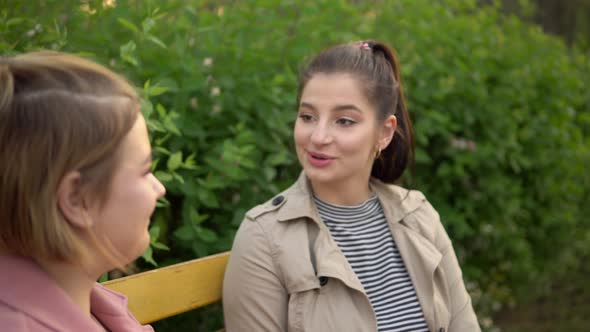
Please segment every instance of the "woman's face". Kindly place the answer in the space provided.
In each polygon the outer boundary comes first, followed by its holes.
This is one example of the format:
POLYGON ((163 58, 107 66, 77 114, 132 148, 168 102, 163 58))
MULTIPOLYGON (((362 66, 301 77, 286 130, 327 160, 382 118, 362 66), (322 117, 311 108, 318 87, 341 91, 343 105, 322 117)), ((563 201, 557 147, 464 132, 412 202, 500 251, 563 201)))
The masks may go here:
POLYGON ((320 73, 313 76, 302 91, 294 132, 294 137, 298 158, 307 176, 313 185, 362 186, 366 187, 377 150, 387 146, 395 128, 395 116, 382 123, 378 121, 376 111, 364 95, 357 79, 347 74, 326 74, 320 73))
MULTIPOLYGON (((152 154, 145 119, 140 115, 131 130, 123 140, 118 152, 119 158, 113 177, 109 195, 104 205, 90 209, 91 217, 94 223, 94 229, 99 239, 106 238, 110 241, 117 253, 122 255, 127 261, 122 263, 126 264, 141 255, 146 249, 150 241, 148 229, 150 218, 155 208, 156 201, 165 194, 165 188, 154 176, 151 172, 152 154)), ((107 249, 111 246, 107 245, 107 249)))

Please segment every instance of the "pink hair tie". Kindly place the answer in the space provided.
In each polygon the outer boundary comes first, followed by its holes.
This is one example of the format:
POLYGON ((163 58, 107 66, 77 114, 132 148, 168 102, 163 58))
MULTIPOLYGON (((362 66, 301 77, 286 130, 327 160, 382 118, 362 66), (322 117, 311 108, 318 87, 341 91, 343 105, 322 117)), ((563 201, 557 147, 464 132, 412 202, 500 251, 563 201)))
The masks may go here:
POLYGON ((361 41, 357 41, 359 42, 355 42, 356 45, 362 49, 369 50, 371 50, 371 45, 367 42, 361 41))

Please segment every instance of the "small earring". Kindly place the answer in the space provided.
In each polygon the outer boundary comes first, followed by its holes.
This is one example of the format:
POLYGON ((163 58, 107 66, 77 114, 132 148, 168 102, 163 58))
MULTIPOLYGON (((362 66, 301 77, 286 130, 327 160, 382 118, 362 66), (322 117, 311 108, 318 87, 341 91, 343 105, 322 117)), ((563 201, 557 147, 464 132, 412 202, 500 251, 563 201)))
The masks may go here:
POLYGON ((374 159, 378 159, 380 157, 381 153, 381 148, 378 147, 376 151, 374 159))

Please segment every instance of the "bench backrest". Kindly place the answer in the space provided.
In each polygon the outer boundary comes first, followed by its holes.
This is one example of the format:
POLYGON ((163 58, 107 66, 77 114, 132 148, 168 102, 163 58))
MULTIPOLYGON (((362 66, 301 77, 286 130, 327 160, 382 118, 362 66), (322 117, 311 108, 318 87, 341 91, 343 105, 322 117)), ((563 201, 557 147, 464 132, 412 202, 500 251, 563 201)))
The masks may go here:
POLYGON ((229 252, 225 252, 209 256, 113 280, 105 282, 104 285, 127 296, 129 300, 129 309, 143 325, 213 303, 220 301, 224 273, 229 256, 229 252))

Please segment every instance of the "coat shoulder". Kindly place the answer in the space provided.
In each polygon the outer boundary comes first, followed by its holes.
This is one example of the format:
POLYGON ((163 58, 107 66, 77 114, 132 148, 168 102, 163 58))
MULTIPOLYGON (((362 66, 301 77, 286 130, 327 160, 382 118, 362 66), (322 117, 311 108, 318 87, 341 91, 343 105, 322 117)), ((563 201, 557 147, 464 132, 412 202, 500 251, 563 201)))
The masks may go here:
POLYGON ((395 185, 388 185, 389 188, 395 195, 401 199, 401 207, 405 212, 402 220, 402 224, 417 232, 440 249, 447 246, 447 241, 448 237, 445 230, 438 212, 432 205, 426 197, 421 191, 413 189, 408 189, 395 185))
POLYGON ((291 209, 295 206, 298 206, 302 197, 306 197, 307 193, 302 189, 300 181, 293 184, 288 188, 270 198, 265 202, 254 207, 245 213, 245 219, 251 221, 259 222, 263 220, 277 220, 277 215, 281 209, 291 209))
POLYGON ((41 324, 38 320, 24 312, 14 308, 0 301, 0 326, 2 326, 2 331, 17 331, 21 332, 34 331, 56 331, 43 324, 41 324))
POLYGON ((281 194, 278 194, 265 202, 254 207, 245 213, 246 220, 253 221, 258 221, 264 216, 271 213, 279 210, 285 202, 285 196, 281 194))

